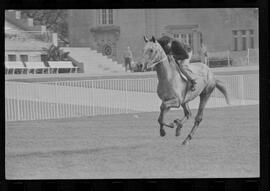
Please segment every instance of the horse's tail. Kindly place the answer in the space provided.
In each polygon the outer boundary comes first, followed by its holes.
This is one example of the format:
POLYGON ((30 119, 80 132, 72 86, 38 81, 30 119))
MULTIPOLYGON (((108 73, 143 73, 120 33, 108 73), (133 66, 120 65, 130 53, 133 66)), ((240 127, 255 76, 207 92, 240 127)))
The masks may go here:
POLYGON ((221 93, 222 91, 222 93, 225 97, 227 104, 230 105, 230 102, 228 94, 225 86, 222 81, 221 81, 217 79, 216 80, 216 87, 221 93))

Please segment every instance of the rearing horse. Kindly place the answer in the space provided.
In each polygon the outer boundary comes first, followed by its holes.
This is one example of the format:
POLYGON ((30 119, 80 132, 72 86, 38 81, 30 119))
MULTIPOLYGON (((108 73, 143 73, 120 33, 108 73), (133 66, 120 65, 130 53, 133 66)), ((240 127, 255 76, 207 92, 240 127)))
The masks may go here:
POLYGON ((196 63, 190 64, 190 68, 197 77, 196 79, 197 83, 196 86, 195 91, 189 91, 190 85, 180 74, 174 59, 172 56, 167 56, 164 51, 160 45, 153 36, 151 40, 148 40, 145 36, 144 38, 146 43, 143 50, 143 54, 145 62, 145 66, 148 68, 155 68, 157 73, 158 81, 157 93, 159 97, 162 101, 160 108, 160 114, 158 120, 160 127, 160 136, 165 136, 165 131, 163 127, 166 126, 174 129, 174 124, 177 126, 176 131, 176 136, 180 136, 180 131, 183 125, 191 116, 191 112, 188 105, 188 102, 194 99, 198 96, 200 96, 200 102, 198 111, 195 120, 194 124, 190 132, 183 142, 182 144, 186 144, 193 136, 195 131, 198 127, 201 121, 202 121, 203 111, 209 98, 215 87, 222 92, 225 97, 227 104, 230 104, 229 98, 225 87, 220 80, 216 79, 211 71, 208 66, 202 63, 196 63), (164 119, 165 114, 172 108, 178 108, 182 106, 184 113, 184 117, 181 119, 177 119, 170 123, 166 123, 164 119))

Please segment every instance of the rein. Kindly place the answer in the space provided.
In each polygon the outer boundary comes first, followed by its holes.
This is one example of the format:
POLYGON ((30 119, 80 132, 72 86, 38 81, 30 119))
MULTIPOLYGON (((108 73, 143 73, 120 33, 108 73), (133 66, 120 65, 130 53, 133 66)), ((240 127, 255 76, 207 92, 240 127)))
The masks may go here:
POLYGON ((167 58, 167 56, 164 57, 164 58, 160 60, 153 63, 150 68, 152 68, 158 64, 165 61, 167 58))

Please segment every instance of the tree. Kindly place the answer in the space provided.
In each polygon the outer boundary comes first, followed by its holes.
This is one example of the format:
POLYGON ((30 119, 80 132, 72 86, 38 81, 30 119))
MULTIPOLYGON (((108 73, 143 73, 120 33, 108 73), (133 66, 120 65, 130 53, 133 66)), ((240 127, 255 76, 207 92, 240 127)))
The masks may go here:
POLYGON ((58 37, 65 45, 69 44, 68 35, 68 29, 67 14, 67 10, 60 10, 54 9, 56 10, 20 10, 23 16, 30 17, 28 18, 33 18, 34 22, 34 24, 39 25, 45 25, 49 31, 55 32, 58 33, 58 37))
POLYGON ((61 50, 59 46, 56 46, 52 45, 48 48, 43 48, 43 49, 46 53, 46 61, 65 61, 69 60, 69 52, 65 52, 62 50, 61 50))

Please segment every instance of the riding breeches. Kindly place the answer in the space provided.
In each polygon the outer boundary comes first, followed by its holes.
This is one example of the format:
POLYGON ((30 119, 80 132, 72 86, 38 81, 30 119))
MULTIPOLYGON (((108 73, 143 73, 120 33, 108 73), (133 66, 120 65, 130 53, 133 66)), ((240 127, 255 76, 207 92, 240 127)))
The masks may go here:
POLYGON ((177 63, 181 71, 188 79, 188 80, 192 80, 194 79, 192 70, 190 68, 189 60, 187 59, 183 60, 178 60, 177 63))

